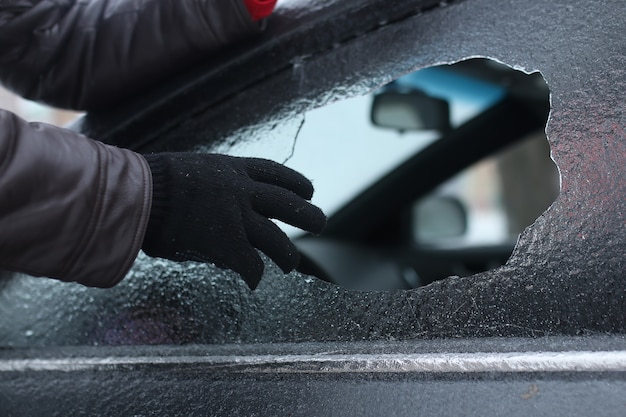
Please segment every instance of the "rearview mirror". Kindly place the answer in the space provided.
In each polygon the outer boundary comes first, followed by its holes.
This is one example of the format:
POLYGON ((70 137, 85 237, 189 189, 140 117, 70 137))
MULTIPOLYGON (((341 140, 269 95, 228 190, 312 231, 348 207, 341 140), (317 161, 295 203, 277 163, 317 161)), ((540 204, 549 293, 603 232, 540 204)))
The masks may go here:
POLYGON ((374 95, 371 111, 371 120, 374 125, 379 127, 396 129, 402 132, 409 130, 436 130, 444 132, 450 129, 449 105, 447 101, 430 96, 419 90, 413 88, 406 90, 385 89, 374 95))

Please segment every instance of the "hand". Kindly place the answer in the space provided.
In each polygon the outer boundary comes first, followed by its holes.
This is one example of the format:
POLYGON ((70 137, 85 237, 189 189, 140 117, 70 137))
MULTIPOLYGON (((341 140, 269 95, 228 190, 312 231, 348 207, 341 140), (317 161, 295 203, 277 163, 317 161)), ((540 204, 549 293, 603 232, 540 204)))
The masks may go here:
POLYGON ((255 247, 265 253, 286 273, 294 269, 299 263, 299 255, 294 245, 280 228, 269 219, 277 219, 310 232, 319 234, 325 226, 326 218, 320 209, 308 202, 313 195, 313 187, 310 181, 297 172, 273 161, 255 158, 241 158, 215 154, 177 153, 160 153, 145 156, 151 168, 153 179, 153 203, 148 226, 142 248, 147 255, 178 261, 190 261, 211 262, 222 268, 229 268, 240 274, 251 289, 256 288, 263 274, 264 265, 255 247))

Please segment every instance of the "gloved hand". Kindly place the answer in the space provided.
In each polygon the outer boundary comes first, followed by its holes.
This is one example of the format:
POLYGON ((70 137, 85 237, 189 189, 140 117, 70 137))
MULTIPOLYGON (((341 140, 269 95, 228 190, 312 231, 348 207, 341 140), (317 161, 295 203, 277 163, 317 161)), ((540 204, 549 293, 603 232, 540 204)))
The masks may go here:
POLYGON ((243 158, 214 154, 178 153, 158 153, 145 156, 153 175, 153 199, 150 217, 142 248, 147 255, 178 261, 190 261, 211 262, 222 268, 229 268, 240 274, 251 289, 256 288, 263 274, 264 265, 255 248, 259 249, 272 259, 286 273, 294 269, 299 263, 299 255, 294 245, 270 218, 276 219, 316 234, 321 232, 327 219, 320 209, 308 202, 314 192, 311 182, 297 172, 273 161, 255 158, 243 158))

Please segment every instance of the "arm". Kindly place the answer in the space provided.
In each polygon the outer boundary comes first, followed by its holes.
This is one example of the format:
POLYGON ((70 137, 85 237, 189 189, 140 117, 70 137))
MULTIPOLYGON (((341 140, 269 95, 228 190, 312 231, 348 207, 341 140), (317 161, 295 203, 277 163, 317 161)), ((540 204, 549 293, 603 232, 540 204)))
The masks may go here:
MULTIPOLYGON (((298 173, 271 161, 249 158, 234 158, 222 155, 160 154, 143 157, 135 153, 102 144, 70 131, 43 124, 28 123, 5 111, 0 111, 0 268, 101 287, 113 286, 123 278, 142 246, 148 254, 178 261, 192 260, 212 263, 237 271, 253 289, 263 274, 263 264, 255 249, 263 251, 287 273, 298 264, 298 255, 294 246, 269 218, 275 218, 317 234, 325 225, 325 215, 308 201, 313 193, 312 184, 298 173)), ((177 33, 166 41, 161 35, 168 33, 176 13, 195 5, 217 6, 217 0, 129 0, 124 3, 105 0, 83 1, 53 0, 10 0, 0 3, 0 48, 0 76, 17 91, 31 98, 69 107, 85 107, 103 105, 149 83, 150 76, 161 77, 182 64, 171 58, 182 57, 191 59, 204 49, 209 50, 240 36, 225 29, 229 26, 217 17, 211 42, 192 40, 177 33), (160 41, 164 49, 132 52, 139 46, 154 48, 160 41), (111 45, 97 45, 104 34, 110 34, 111 45), (125 48, 120 56, 114 51, 121 41, 125 48), (90 16, 98 19, 82 21, 77 16, 90 16), (180 43, 168 50, 178 39, 180 43)), ((271 12, 275 0, 246 0, 242 3, 222 1, 215 9, 234 10, 244 4, 254 18, 261 18, 271 12)))
POLYGON ((27 98, 59 107, 77 109, 93 109, 107 106, 179 71, 220 48, 261 30, 263 25, 257 20, 269 15, 276 0, 7 0, 0 3, 0 81, 9 89, 27 98))
POLYGON ((0 110, 0 269, 23 272, 36 276, 45 276, 66 281, 76 281, 86 286, 109 287, 120 281, 131 266, 141 247, 149 216, 151 201, 151 174, 145 159, 130 151, 102 144, 71 131, 40 123, 29 123, 6 111, 0 110))
POLYGON ((103 144, 66 129, 39 123, 28 123, 9 112, 0 110, 0 268, 69 281, 76 281, 86 286, 111 287, 123 279, 141 248, 149 255, 179 261, 209 262, 238 272, 251 288, 255 288, 262 277, 264 265, 256 250, 264 252, 285 272, 292 271, 300 260, 294 245, 271 219, 277 219, 313 233, 320 233, 326 222, 324 214, 308 201, 313 193, 313 184, 300 174, 273 161, 254 158, 237 158, 224 155, 175 153, 143 156, 130 151, 103 144))

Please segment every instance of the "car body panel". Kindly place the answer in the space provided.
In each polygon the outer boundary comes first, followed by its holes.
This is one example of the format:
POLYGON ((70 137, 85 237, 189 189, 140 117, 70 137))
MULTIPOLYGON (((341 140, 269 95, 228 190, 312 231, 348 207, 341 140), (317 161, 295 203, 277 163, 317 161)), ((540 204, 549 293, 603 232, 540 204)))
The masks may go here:
POLYGON ((510 338, 371 343, 327 343, 271 344, 169 347, 102 347, 95 356, 93 349, 71 348, 21 352, 0 358, 0 412, 4 415, 51 415, 61 411, 65 415, 112 415, 311 416, 398 416, 433 415, 528 416, 581 415, 622 416, 624 407, 626 341, 621 337, 605 337, 595 338, 552 337, 534 340, 510 338))

